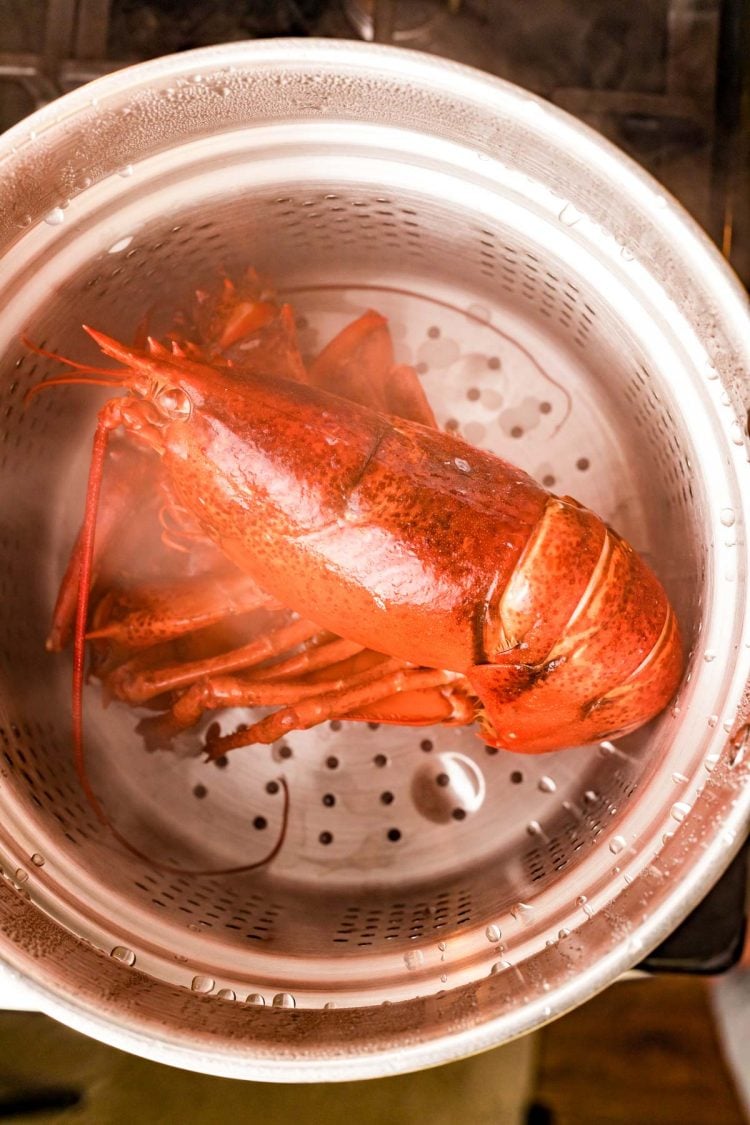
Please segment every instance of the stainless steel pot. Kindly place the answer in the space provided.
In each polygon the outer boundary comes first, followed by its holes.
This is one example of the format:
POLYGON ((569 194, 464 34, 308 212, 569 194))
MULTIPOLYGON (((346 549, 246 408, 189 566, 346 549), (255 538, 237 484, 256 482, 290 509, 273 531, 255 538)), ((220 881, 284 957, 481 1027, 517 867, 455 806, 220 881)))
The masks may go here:
POLYGON ((53 1017, 121 1048, 193 1070, 279 1082, 389 1075, 454 1059, 524 1033, 576 1005, 637 962, 684 917, 725 868, 746 833, 750 800, 744 754, 748 728, 747 490, 748 314, 741 289, 707 240, 662 188, 599 137, 536 97, 471 70, 411 53, 349 43, 276 40, 193 52, 116 73, 54 102, 0 140, 0 330, 4 359, 0 385, 1 555, 0 955, 53 1017), (122 830, 153 859, 191 867, 245 862, 264 853, 280 821, 281 797, 269 783, 283 771, 292 792, 289 837, 272 866, 247 876, 174 876, 122 852, 88 809, 70 763, 70 664, 43 651, 56 586, 78 521, 97 396, 85 388, 51 392, 24 408, 23 392, 55 368, 20 344, 23 332, 48 348, 85 358, 81 321, 127 337, 149 307, 154 330, 194 288, 251 263, 274 277, 296 306, 307 351, 368 305, 390 314, 400 359, 416 363, 441 421, 594 507, 649 557, 674 598, 691 651, 680 696, 656 722, 620 742, 535 758, 489 752, 470 730, 327 727, 288 738, 287 746, 236 753, 222 770, 186 753, 146 755, 133 731, 133 717, 87 696, 88 745, 93 782, 122 830))

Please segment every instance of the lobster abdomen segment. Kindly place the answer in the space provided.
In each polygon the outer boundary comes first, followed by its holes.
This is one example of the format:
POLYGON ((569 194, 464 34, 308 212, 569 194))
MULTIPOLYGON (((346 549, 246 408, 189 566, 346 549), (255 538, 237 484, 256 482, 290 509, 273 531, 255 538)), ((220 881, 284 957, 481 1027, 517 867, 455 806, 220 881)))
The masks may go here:
POLYGON ((499 747, 534 753, 558 748, 562 744, 586 743, 626 733, 661 711, 675 691, 682 672, 682 647, 677 623, 661 584, 631 546, 589 512, 570 502, 551 497, 544 516, 501 601, 499 615, 516 630, 512 645, 495 657, 495 662, 477 665, 468 672, 468 679, 484 706, 485 737, 499 747), (564 570, 544 572, 550 555, 541 549, 557 523, 559 527, 562 558, 577 546, 581 563, 578 580, 586 579, 578 600, 564 570), (570 614, 565 624, 558 621, 562 612, 570 614))

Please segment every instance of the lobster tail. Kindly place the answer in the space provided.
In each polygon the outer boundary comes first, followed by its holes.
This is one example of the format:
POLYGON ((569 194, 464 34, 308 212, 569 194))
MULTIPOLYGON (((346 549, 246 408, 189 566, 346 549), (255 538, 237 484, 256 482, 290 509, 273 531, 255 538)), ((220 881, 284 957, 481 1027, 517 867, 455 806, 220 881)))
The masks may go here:
POLYGON ((504 646, 488 653, 488 661, 470 668, 467 679, 482 702, 484 738, 499 748, 536 753, 623 735, 653 717, 665 706, 676 689, 682 670, 682 645, 676 620, 661 584, 631 546, 588 511, 568 499, 552 497, 505 590, 487 621, 485 639, 504 646))

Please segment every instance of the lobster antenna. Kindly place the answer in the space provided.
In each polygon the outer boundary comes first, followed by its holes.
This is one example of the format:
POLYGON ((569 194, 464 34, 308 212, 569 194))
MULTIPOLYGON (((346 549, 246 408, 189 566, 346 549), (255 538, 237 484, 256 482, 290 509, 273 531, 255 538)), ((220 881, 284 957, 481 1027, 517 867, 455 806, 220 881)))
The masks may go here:
MULTIPOLYGON (((89 368, 79 368, 80 374, 63 376, 54 376, 37 384, 28 390, 24 399, 25 405, 41 391, 52 387, 75 384, 81 384, 110 387, 108 388, 126 386, 125 382, 111 378, 93 377, 86 377, 82 372, 87 372, 101 376, 107 374, 109 369, 93 367, 89 368)), ((108 374, 115 375, 118 373, 113 371, 108 374)))
POLYGON ((85 766, 83 735, 83 695, 85 656, 85 635, 89 604, 89 590, 93 566, 93 557, 97 514, 104 464, 111 425, 100 416, 95 434, 86 493, 84 518, 81 539, 81 562, 77 597, 73 657, 72 708, 72 731, 75 768, 86 797, 99 820, 110 827, 108 818, 92 789, 85 766))
POLYGON ((141 851, 121 834, 114 825, 92 788, 85 762, 83 723, 83 692, 85 673, 85 647, 90 588, 94 554, 96 520, 109 435, 113 427, 111 419, 100 415, 94 438, 87 488, 81 539, 81 558, 74 638, 72 700, 72 728, 74 763, 78 778, 90 806, 99 820, 125 849, 141 860, 171 874, 204 875, 241 874, 266 865, 279 853, 286 838, 290 800, 288 785, 284 777, 278 779, 284 794, 281 829, 273 847, 264 858, 253 863, 226 868, 193 869, 165 864, 141 851))
POLYGON ((55 376, 36 385, 27 392, 24 399, 25 404, 41 390, 51 386, 67 385, 73 383, 88 383, 105 386, 121 386, 126 385, 122 380, 117 378, 123 373, 112 369, 81 363, 54 351, 36 345, 28 336, 24 335, 20 338, 25 347, 35 354, 59 362, 78 374, 66 376, 55 376), (85 378, 79 376, 103 376, 103 379, 85 378))

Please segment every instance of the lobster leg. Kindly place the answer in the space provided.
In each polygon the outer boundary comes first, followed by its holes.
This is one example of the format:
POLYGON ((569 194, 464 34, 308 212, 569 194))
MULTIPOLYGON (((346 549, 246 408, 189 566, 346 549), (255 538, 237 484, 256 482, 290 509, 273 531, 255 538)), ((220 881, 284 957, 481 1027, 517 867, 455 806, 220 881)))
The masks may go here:
POLYGON ((196 724, 206 710, 227 706, 272 706, 291 702, 297 686, 313 695, 325 690, 321 685, 322 680, 335 681, 343 688, 350 676, 383 661, 385 657, 346 640, 339 639, 308 648, 266 668, 237 677, 207 677, 196 682, 182 692, 172 704, 168 713, 142 720, 138 727, 150 750, 167 747, 171 738, 181 731, 196 724))
MULTIPOLYGON (((362 682, 367 683, 374 677, 371 668, 348 679, 335 676, 320 682, 290 679, 279 682, 257 681, 241 677, 210 677, 193 684, 177 701, 172 708, 171 715, 181 730, 198 722, 204 712, 222 707, 264 707, 292 705, 309 698, 341 691, 362 682)), ((378 663, 378 675, 382 675, 382 666, 388 660, 384 656, 378 663)), ((399 662, 389 662, 395 665, 399 662)))
POLYGON ((387 411, 392 415, 437 429, 438 427, 436 419, 415 369, 408 365, 397 365, 392 367, 387 377, 386 393, 387 411))
POLYGON ((255 743, 271 743, 296 730, 308 729, 335 716, 345 716, 358 709, 408 690, 410 692, 449 685, 462 678, 454 673, 433 669, 407 668, 402 662, 389 660, 369 673, 363 673, 363 683, 356 683, 354 676, 343 688, 314 696, 295 705, 284 707, 249 727, 226 736, 209 738, 206 747, 211 761, 230 750, 255 743))
MULTIPOLYGON (((134 704, 141 704, 163 693, 188 686, 197 680, 207 676, 242 670, 267 661, 321 634, 319 627, 306 620, 299 620, 289 625, 260 637, 246 645, 217 656, 145 672, 135 671, 126 664, 117 669, 110 679, 109 686, 118 698, 134 704)), ((322 634, 330 640, 331 634, 322 634)))
POLYGON ((256 583, 241 571, 233 569, 212 576, 201 575, 165 586, 144 586, 134 590, 110 591, 97 606, 93 628, 87 634, 88 641, 106 639, 131 649, 143 648, 216 623, 229 616, 234 616, 260 609, 276 609, 280 608, 256 583))
POLYGON ((342 330, 323 350, 310 366, 310 382, 315 386, 360 404, 401 418, 437 428, 436 420, 415 370, 407 365, 396 365, 387 320, 379 314, 370 310, 342 330))
POLYGON ((309 380, 299 349, 293 311, 288 304, 278 305, 275 295, 254 270, 249 270, 237 286, 226 277, 221 290, 215 295, 199 291, 196 295, 196 305, 191 316, 182 317, 176 336, 177 342, 191 358, 212 362, 218 359, 240 369, 261 369, 271 376, 307 384, 309 380))
POLYGON ((477 702, 458 680, 455 684, 418 690, 407 690, 366 705, 361 706, 354 710, 332 716, 343 720, 409 726, 452 725, 469 725, 476 719, 477 702))
POLYGON ((337 640, 303 652, 267 669, 238 676, 208 676, 192 684, 173 701, 167 713, 142 719, 137 728, 150 750, 168 747, 172 738, 182 731, 198 723, 206 711, 226 707, 265 707, 285 705, 305 698, 340 689, 368 678, 373 667, 384 662, 388 657, 368 650, 358 652, 340 660, 342 652, 352 647, 348 642, 337 640), (295 678, 289 672, 289 668, 296 665, 302 671, 310 674, 295 678), (272 676, 281 667, 287 667, 287 678, 272 676))
MULTIPOLYGON (((404 726, 467 725, 474 721, 477 703, 458 684, 415 690, 407 690, 363 706, 354 711, 332 711, 327 718, 353 722, 363 722, 404 726)), ((142 719, 137 726, 149 750, 169 749, 173 738, 184 730, 198 722, 206 710, 213 708, 258 705, 249 698, 242 698, 242 687, 247 681, 219 679, 190 687, 170 712, 142 719), (198 687, 205 688, 205 693, 196 691, 183 712, 179 705, 198 687), (186 709, 194 704, 192 712, 186 709)), ((289 695, 285 694, 285 703, 289 703, 289 695)))
POLYGON ((347 326, 327 345, 309 367, 310 384, 349 400, 381 411, 387 410, 385 390, 385 378, 394 364, 393 348, 386 318, 370 310, 347 326))
POLYGON ((252 673, 251 677, 254 682, 282 680, 289 676, 304 675, 323 669, 329 670, 331 666, 365 651, 370 655, 378 655, 362 649, 362 646, 344 639, 337 639, 326 644, 307 649, 265 669, 252 673))

